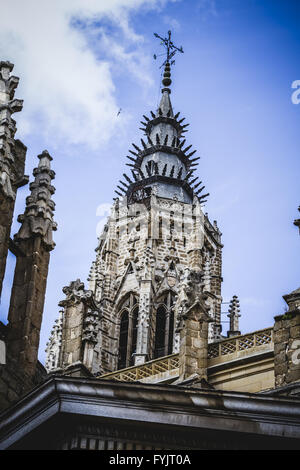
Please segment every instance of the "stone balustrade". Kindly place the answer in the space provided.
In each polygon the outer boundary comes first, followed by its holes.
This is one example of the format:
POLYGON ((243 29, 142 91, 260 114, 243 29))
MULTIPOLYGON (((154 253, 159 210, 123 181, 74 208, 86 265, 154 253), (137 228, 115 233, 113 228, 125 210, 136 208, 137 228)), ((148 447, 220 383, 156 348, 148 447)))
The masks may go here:
MULTIPOLYGON (((208 345, 208 366, 224 362, 240 356, 251 355, 257 352, 268 350, 272 350, 273 346, 273 328, 269 328, 256 331, 252 333, 238 336, 220 341, 216 343, 212 343, 208 345)), ((138 381, 149 382, 156 376, 174 378, 178 377, 179 359, 179 354, 174 354, 166 356, 150 361, 140 365, 131 367, 102 375, 101 378, 129 382, 138 381)))

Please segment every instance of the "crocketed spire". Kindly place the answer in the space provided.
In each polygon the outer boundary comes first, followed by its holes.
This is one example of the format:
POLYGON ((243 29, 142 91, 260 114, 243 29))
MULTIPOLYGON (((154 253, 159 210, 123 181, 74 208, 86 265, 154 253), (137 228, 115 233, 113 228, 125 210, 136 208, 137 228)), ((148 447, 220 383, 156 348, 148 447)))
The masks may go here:
POLYGON ((206 202, 206 198, 209 194, 202 194, 205 187, 194 173, 200 157, 191 158, 197 151, 191 149, 192 145, 186 145, 185 133, 189 124, 184 124, 185 118, 179 118, 180 113, 174 114, 170 97, 171 91, 171 64, 170 59, 174 54, 170 51, 175 47, 171 40, 170 31, 168 38, 163 40, 168 48, 167 59, 164 64, 164 72, 162 82, 162 95, 156 113, 150 111, 150 117, 144 115, 141 128, 145 137, 141 138, 141 144, 137 145, 133 143, 127 157, 131 162, 126 164, 131 168, 131 174, 123 173, 124 179, 120 180, 115 193, 122 199, 125 195, 129 203, 141 201, 153 195, 169 199, 175 199, 181 202, 192 203, 195 197, 202 203, 206 202))
POLYGON ((229 314, 227 315, 229 319, 230 324, 230 328, 228 332, 228 336, 233 336, 240 335, 239 327, 240 309, 240 305, 238 297, 235 294, 230 302, 228 312, 229 310, 229 314))
POLYGON ((18 221, 22 224, 20 229, 13 239, 17 242, 35 236, 41 236, 44 244, 51 251, 55 245, 52 238, 52 231, 57 229, 57 225, 53 220, 53 216, 55 205, 51 198, 52 194, 55 192, 55 188, 51 185, 51 180, 55 178, 55 173, 51 168, 50 163, 52 159, 47 150, 44 150, 38 157, 40 161, 38 167, 33 170, 33 174, 35 178, 34 182, 30 183, 31 194, 26 199, 26 206, 24 214, 18 216, 18 221))
POLYGON ((15 156, 14 147, 15 143, 14 138, 16 131, 16 123, 12 116, 13 113, 21 111, 23 106, 23 100, 14 99, 14 94, 19 82, 19 78, 11 75, 14 65, 7 61, 0 61, 0 191, 7 197, 14 200, 16 196, 15 190, 18 185, 15 168, 15 156))

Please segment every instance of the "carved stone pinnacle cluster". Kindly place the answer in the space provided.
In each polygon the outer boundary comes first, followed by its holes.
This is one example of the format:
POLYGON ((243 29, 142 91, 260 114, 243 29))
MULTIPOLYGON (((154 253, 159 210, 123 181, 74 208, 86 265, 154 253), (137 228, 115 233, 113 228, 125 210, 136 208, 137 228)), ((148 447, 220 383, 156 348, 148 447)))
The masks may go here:
POLYGON ((240 335, 239 327, 240 309, 240 304, 237 296, 235 294, 230 302, 228 311, 229 311, 228 317, 230 322, 230 327, 228 332, 228 336, 233 336, 240 335))
POLYGON ((14 65, 7 61, 0 61, 0 192, 2 192, 4 196, 14 200, 16 195, 15 191, 17 183, 15 172, 15 145, 14 136, 16 132, 16 123, 12 117, 13 113, 21 111, 23 106, 23 100, 14 99, 15 90, 19 82, 18 78, 10 75, 14 65))
POLYGON ((44 244, 48 250, 52 250, 55 245, 52 238, 52 231, 57 229, 57 225, 53 220, 53 216, 55 205, 51 198, 52 194, 55 192, 55 188, 51 185, 51 181, 55 176, 55 172, 51 169, 50 164, 52 158, 46 149, 38 157, 40 160, 38 167, 33 170, 33 175, 35 176, 35 180, 30 185, 31 194, 26 199, 26 206, 24 214, 18 216, 18 220, 22 225, 19 231, 13 239, 17 242, 35 236, 41 236, 44 244))

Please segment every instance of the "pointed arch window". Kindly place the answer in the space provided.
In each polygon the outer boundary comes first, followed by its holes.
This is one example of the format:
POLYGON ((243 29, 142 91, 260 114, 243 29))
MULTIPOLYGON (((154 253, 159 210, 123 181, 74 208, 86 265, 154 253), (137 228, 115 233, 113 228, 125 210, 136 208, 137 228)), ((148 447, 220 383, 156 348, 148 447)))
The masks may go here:
POLYGON ((121 315, 120 329, 119 348, 118 368, 122 368, 126 367, 127 350, 128 342, 128 334, 129 318, 128 311, 124 310, 121 315))
POLYGON ((120 309, 120 330, 119 339, 118 362, 118 369, 122 369, 134 365, 134 354, 136 351, 137 340, 138 318, 138 298, 132 292, 122 305, 120 309))
POLYGON ((168 293, 162 300, 156 312, 155 338, 154 345, 154 358, 157 358, 171 354, 172 354, 173 350, 174 326, 174 314, 173 310, 174 298, 172 292, 168 292, 168 293))

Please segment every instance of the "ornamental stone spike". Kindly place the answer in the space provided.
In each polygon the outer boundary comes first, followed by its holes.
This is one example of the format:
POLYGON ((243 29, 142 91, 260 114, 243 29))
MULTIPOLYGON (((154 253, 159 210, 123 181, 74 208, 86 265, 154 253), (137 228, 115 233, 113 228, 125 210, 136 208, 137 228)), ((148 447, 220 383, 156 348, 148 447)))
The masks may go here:
POLYGON ((16 132, 16 124, 12 116, 13 113, 21 111, 23 106, 23 101, 21 100, 14 99, 15 90, 19 82, 19 78, 9 75, 13 69, 13 64, 7 61, 0 61, 0 191, 5 196, 13 200, 15 199, 16 195, 14 168, 15 158, 14 146, 15 146, 14 136, 16 132))
POLYGON ((239 319, 241 315, 240 314, 240 304, 237 296, 235 294, 230 302, 230 303, 228 311, 229 311, 228 317, 230 322, 230 328, 227 334, 229 336, 228 337, 240 335, 241 333, 239 330, 239 319))
MULTIPOLYGON (((162 95, 160 103, 157 111, 156 116, 160 116, 159 111, 160 110, 163 116, 174 117, 173 109, 172 106, 170 98, 170 94, 171 92, 170 88, 163 88, 162 91, 162 95)), ((165 69, 163 81, 162 80, 163 85, 168 84, 168 87, 171 83, 170 75, 170 66, 168 63, 165 65, 165 69)))
POLYGON ((50 335, 49 340, 46 345, 46 350, 45 348, 46 356, 45 367, 48 373, 58 368, 59 366, 59 362, 61 346, 62 339, 63 321, 63 310, 60 310, 58 319, 56 319, 50 335))
POLYGON ((31 194, 26 199, 26 206, 24 214, 18 216, 18 220, 22 225, 19 231, 14 238, 16 242, 36 236, 41 236, 44 244, 49 251, 53 249, 55 245, 52 238, 52 231, 57 229, 57 225, 53 220, 53 215, 55 208, 55 204, 51 198, 56 189, 51 185, 51 181, 55 176, 55 172, 51 169, 50 164, 52 158, 46 149, 37 157, 40 159, 38 167, 33 170, 33 174, 35 178, 34 182, 30 183, 31 194))

